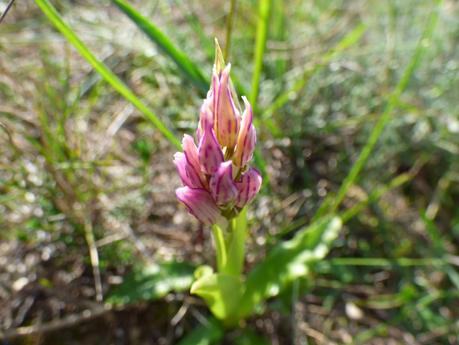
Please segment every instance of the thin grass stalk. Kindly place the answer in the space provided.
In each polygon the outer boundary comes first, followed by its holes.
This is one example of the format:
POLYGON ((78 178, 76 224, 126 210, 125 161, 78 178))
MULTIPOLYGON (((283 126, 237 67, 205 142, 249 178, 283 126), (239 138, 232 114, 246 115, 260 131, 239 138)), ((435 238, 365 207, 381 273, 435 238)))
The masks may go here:
POLYGON ((99 258, 97 247, 95 242, 95 238, 92 225, 90 221, 86 221, 84 225, 85 240, 86 240, 89 252, 90 259, 93 272, 95 289, 96 295, 96 301, 101 302, 103 301, 103 295, 101 275, 100 271, 99 258))
POLYGON ((268 30, 268 24, 270 12, 271 4, 271 0, 259 0, 258 5, 258 15, 257 30, 255 47, 254 58, 254 67, 251 86, 251 91, 249 99, 252 104, 257 104, 257 100, 259 92, 259 87, 263 65, 263 61, 267 38, 268 30))
POLYGON ((448 265, 448 261, 443 258, 438 258, 434 257, 430 258, 408 258, 404 257, 400 258, 367 258, 345 257, 335 258, 327 260, 328 259, 323 260, 323 263, 329 264, 333 266, 357 266, 380 267, 408 267, 427 266, 431 267, 448 265))
POLYGON ((230 51, 231 45, 231 41, 233 25, 234 16, 236 5, 236 0, 231 0, 230 3, 230 8, 227 20, 226 27, 226 36, 224 54, 224 60, 228 62, 230 51))
POLYGON ((0 23, 2 23, 2 22, 11 8, 15 0, 10 0, 5 9, 3 13, 1 14, 0 19, 0 23))

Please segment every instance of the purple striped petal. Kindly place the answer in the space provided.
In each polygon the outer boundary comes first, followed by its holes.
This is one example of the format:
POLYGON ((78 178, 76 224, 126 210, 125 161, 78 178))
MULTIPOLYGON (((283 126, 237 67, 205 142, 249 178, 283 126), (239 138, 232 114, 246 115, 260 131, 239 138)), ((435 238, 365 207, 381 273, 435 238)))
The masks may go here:
POLYGON ((259 172, 255 168, 250 168, 248 171, 241 175, 241 182, 236 182, 237 188, 239 193, 236 200, 236 207, 243 208, 247 204, 252 201, 261 188, 262 178, 259 172))
POLYGON ((197 175, 188 162, 184 153, 180 152, 174 153, 174 164, 175 164, 180 177, 183 184, 192 188, 202 188, 203 186, 199 176, 197 175))
POLYGON ((201 222, 207 225, 215 224, 221 222, 222 217, 220 211, 215 203, 212 198, 209 192, 203 189, 194 189, 187 187, 181 187, 176 190, 176 195, 179 201, 181 201, 187 208, 190 213, 194 216, 201 222))
POLYGON ((256 141, 256 131, 253 125, 253 115, 252 108, 247 99, 244 96, 243 99, 245 106, 245 110, 242 117, 241 126, 238 136, 237 144, 234 156, 234 161, 236 165, 240 167, 244 167, 252 158, 255 147, 256 141))
POLYGON ((186 167, 187 163, 186 159, 185 154, 181 152, 178 152, 174 154, 174 159, 173 161, 177 169, 179 175, 183 184, 191 187, 191 182, 186 171, 186 167))
POLYGON ((185 134, 182 141, 182 145, 187 162, 187 173, 194 182, 198 178, 201 182, 201 186, 206 186, 206 180, 204 176, 201 171, 199 160, 198 150, 196 146, 193 138, 189 135, 185 134))
POLYGON ((232 176, 232 170, 233 170, 231 161, 227 161, 222 163, 221 163, 218 169, 212 176, 209 182, 209 186, 211 194, 217 205, 219 206, 228 204, 234 201, 238 194, 238 190, 232 176))
POLYGON ((236 144, 239 127, 239 112, 236 108, 233 100, 229 80, 229 75, 231 66, 229 63, 222 72, 218 85, 214 94, 216 100, 214 113, 215 119, 215 129, 217 138, 222 147, 234 148, 236 144))
POLYGON ((202 171, 209 175, 213 174, 218 168, 220 164, 224 159, 223 153, 215 137, 212 127, 208 126, 205 130, 200 142, 198 152, 199 160, 202 171))

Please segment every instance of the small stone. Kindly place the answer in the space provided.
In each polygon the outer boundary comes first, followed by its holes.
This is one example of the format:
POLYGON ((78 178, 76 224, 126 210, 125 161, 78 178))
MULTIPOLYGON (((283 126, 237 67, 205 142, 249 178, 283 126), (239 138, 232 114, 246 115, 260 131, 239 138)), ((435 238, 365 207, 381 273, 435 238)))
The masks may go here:
POLYGON ((12 286, 13 290, 17 292, 23 289, 29 282, 29 281, 26 277, 22 277, 18 279, 12 284, 12 286))
POLYGON ((345 306, 345 311, 347 315, 350 319, 357 320, 358 320, 362 319, 363 315, 363 311, 357 305, 352 302, 347 302, 345 306))

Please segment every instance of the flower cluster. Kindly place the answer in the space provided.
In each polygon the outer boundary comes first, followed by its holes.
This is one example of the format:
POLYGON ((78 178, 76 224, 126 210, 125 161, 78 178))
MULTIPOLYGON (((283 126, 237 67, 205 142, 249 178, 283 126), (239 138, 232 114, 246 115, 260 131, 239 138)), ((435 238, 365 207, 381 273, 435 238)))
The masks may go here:
POLYGON ((217 58, 214 66, 211 87, 200 110, 199 124, 196 132, 197 146, 192 136, 185 134, 182 143, 183 152, 177 152, 174 156, 174 162, 184 186, 176 190, 177 197, 199 221, 207 225, 219 223, 224 219, 229 219, 233 217, 248 203, 253 199, 260 189, 262 178, 257 170, 247 166, 252 158, 256 141, 256 131, 253 125, 253 117, 252 108, 246 98, 242 97, 245 109, 242 114, 237 104, 237 97, 230 80, 230 63, 223 69, 217 58))

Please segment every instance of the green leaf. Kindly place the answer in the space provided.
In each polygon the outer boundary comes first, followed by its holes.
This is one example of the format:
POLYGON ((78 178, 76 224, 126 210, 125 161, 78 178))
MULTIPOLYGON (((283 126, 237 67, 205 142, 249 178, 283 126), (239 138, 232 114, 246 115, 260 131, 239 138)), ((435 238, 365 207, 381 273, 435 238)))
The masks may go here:
POLYGON ((108 303, 117 304, 126 304, 135 302, 141 300, 155 300, 163 297, 171 291, 176 291, 176 292, 188 290, 192 283, 194 267, 186 263, 180 262, 167 262, 144 267, 136 270, 125 278, 122 284, 113 290, 107 300, 108 303))
POLYGON ((224 333, 223 327, 221 323, 217 320, 212 318, 205 321, 207 322, 199 326, 181 340, 177 345, 208 345, 215 344, 223 337, 224 333))
POLYGON ((338 235, 342 225, 340 218, 336 217, 325 217, 314 223, 308 227, 301 230, 290 240, 277 245, 268 255, 265 260, 260 263, 250 272, 246 281, 246 289, 242 297, 240 304, 239 316, 242 318, 249 316, 262 301, 276 295, 285 287, 290 283, 296 279, 307 275, 311 264, 324 258, 328 252, 331 245, 338 235))
POLYGON ((216 317, 230 323, 232 318, 239 307, 239 302, 242 295, 243 284, 240 278, 236 276, 221 273, 203 275, 195 281, 191 287, 191 293, 198 295, 204 299, 212 312, 216 317))
POLYGON ((186 54, 177 47, 174 44, 161 30, 150 21, 139 13, 137 10, 124 0, 112 0, 113 3, 137 25, 148 37, 152 41, 170 58, 185 75, 189 79, 204 92, 207 92, 208 87, 208 83, 202 71, 186 54))
POLYGON ((128 101, 134 105, 170 142, 178 148, 181 148, 181 144, 172 131, 168 129, 158 116, 149 109, 132 91, 125 83, 121 80, 102 62, 97 58, 79 38, 67 23, 63 19, 51 3, 47 0, 34 0, 50 21, 65 37, 77 50, 86 61, 89 62, 98 73, 117 91, 128 101))

